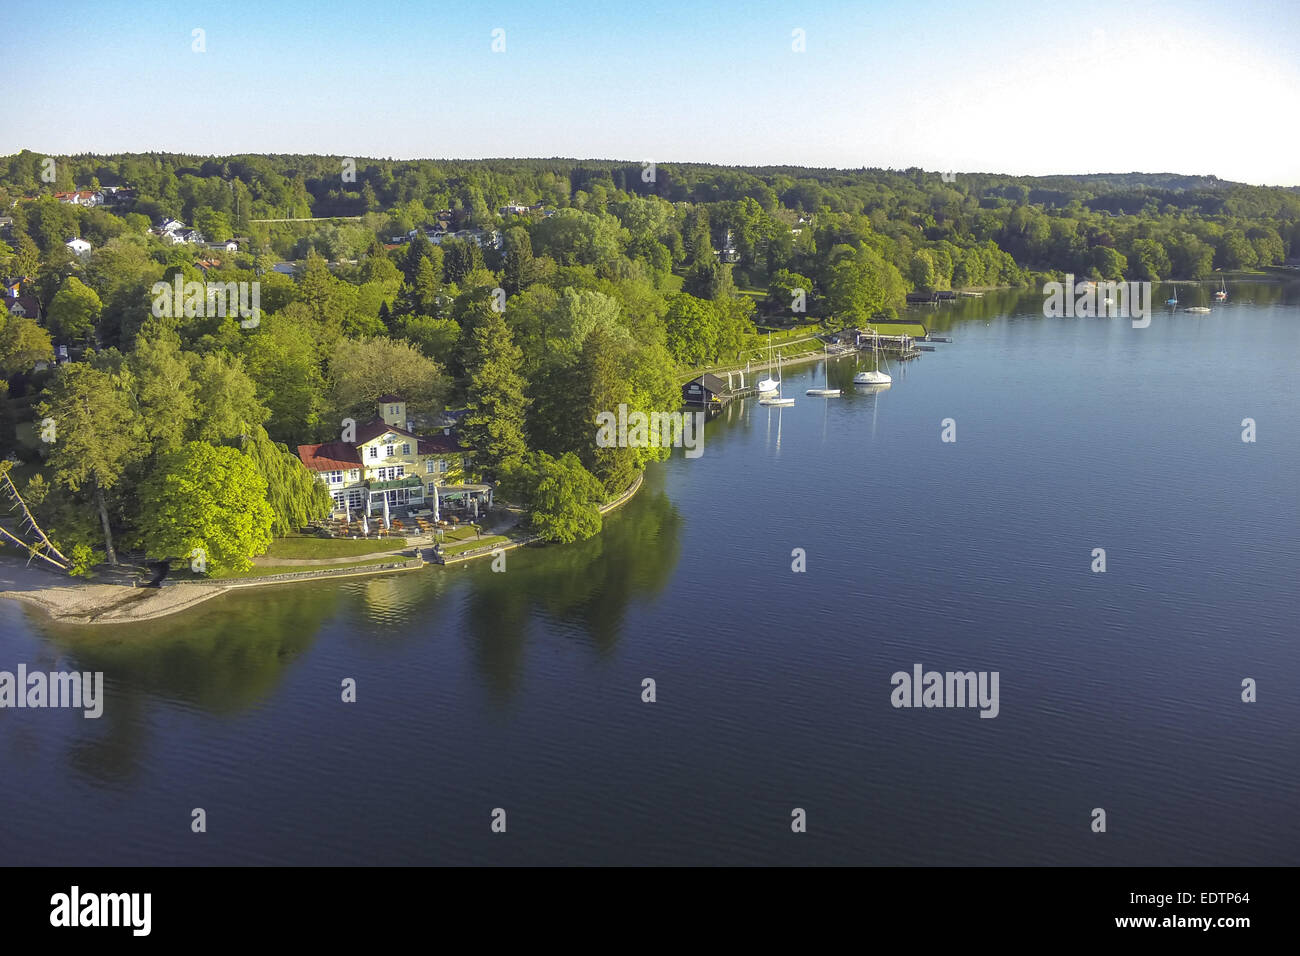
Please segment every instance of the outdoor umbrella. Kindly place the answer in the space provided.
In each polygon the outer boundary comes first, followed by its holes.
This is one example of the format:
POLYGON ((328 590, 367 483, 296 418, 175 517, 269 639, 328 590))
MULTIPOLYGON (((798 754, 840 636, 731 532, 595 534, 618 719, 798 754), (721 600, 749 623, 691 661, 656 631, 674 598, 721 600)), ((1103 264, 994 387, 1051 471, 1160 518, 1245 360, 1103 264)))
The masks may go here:
POLYGON ((384 503, 383 522, 385 530, 389 529, 390 525, 389 506, 388 494, 385 491, 384 496, 384 503))

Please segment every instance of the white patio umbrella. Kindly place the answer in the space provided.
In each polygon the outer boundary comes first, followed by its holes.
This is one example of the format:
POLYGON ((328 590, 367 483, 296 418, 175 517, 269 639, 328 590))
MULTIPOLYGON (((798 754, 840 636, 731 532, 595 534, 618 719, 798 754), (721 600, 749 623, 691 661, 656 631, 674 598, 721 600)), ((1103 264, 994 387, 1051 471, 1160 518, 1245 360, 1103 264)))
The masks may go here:
POLYGON ((440 519, 440 514, 438 490, 436 484, 432 486, 433 498, 433 520, 436 524, 440 519))
POLYGON ((389 499, 386 491, 384 494, 384 502, 383 521, 385 530, 388 530, 390 526, 389 503, 389 499))

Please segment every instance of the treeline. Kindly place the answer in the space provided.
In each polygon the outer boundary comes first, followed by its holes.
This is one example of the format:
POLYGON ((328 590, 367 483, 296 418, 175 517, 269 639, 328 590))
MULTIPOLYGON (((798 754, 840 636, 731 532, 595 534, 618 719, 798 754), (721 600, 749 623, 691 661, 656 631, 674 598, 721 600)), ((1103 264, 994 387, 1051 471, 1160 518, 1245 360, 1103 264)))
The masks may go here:
POLYGON ((0 368, 6 380, 0 438, 38 472, 26 486, 42 516, 83 560, 111 559, 117 540, 156 556, 183 556, 218 535, 225 544, 206 548, 216 566, 241 567, 271 540, 319 515, 330 503, 290 451, 295 444, 336 439, 343 418, 369 419, 380 394, 400 392, 426 422, 447 406, 467 408, 460 430, 483 476, 532 510, 537 527, 555 541, 588 536, 601 526, 597 508, 664 450, 600 448, 593 442, 595 414, 621 405, 648 412, 676 408, 683 370, 735 361, 765 321, 815 318, 828 328, 896 315, 910 290, 1022 285, 1053 273, 1153 280, 1277 264, 1295 253, 1300 205, 1296 192, 1165 176, 1023 178, 958 174, 952 183, 925 171, 761 169, 566 161, 405 162, 314 156, 195 157, 166 154, 54 157, 54 183, 38 153, 0 159, 0 200, 12 220, 0 245, 0 269, 38 309, 39 318, 0 313, 0 368), (254 324, 201 307, 160 309, 156 284, 257 282, 261 312, 254 324), (165 243, 148 229, 162 217, 179 217, 214 240, 241 236, 238 253, 165 243), (53 192, 113 185, 132 188, 133 201, 91 208, 56 201, 53 192), (254 219, 358 215, 358 222, 273 226, 254 219), (55 423, 56 438, 15 443, 19 423, 34 437, 45 419, 55 423), (55 343, 70 347, 74 361, 48 368, 55 343), (75 235, 92 243, 90 255, 76 257, 64 244, 75 235), (284 258, 300 263, 294 277, 276 270, 284 258), (508 203, 534 207, 519 216, 501 211, 508 203), (477 230, 466 240, 446 230, 477 230))

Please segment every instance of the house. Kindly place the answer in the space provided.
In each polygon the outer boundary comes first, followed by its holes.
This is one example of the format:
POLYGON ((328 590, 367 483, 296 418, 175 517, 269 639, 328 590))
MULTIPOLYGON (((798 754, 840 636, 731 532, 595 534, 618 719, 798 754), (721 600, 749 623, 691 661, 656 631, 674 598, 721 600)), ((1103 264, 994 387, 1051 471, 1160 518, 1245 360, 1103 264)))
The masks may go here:
POLYGON ((84 256, 89 254, 92 248, 91 244, 85 240, 80 238, 75 238, 65 242, 65 246, 75 254, 79 256, 84 256))
POLYGON ((734 263, 739 261, 740 255, 738 250, 734 243, 732 234, 729 229, 726 233, 722 249, 716 251, 722 261, 728 263, 734 263))
POLYGON ((90 207, 100 205, 105 201, 102 192, 91 190, 82 190, 73 192, 56 192, 53 197, 60 202, 90 207))
POLYGON ((174 244, 203 244, 207 241, 205 236, 195 229, 188 227, 181 221, 166 217, 154 230, 164 241, 168 241, 174 244))
POLYGON ((105 204, 120 204, 133 201, 137 198, 137 190, 131 187, 113 186, 107 186, 101 188, 102 200, 105 204))
POLYGON ((509 204, 499 208, 499 214, 503 216, 510 215, 524 215, 531 211, 533 207, 519 204, 509 204))
POLYGON ((40 318, 40 309, 39 302, 34 296, 15 294, 11 295, 7 293, 2 301, 10 315, 36 320, 40 318))
POLYGON ((491 486, 465 484, 473 466, 473 451, 460 445, 450 425, 439 434, 420 436, 410 429, 405 399, 387 394, 378 400, 378 417, 356 427, 350 439, 298 447, 298 455, 307 468, 317 473, 333 497, 336 513, 354 512, 382 516, 386 499, 391 512, 416 507, 434 508, 434 495, 438 500, 437 510, 490 505, 493 497, 491 486))
POLYGON ((696 405, 712 406, 726 404, 732 397, 731 390, 726 381, 713 374, 706 373, 685 384, 682 389, 683 399, 687 404, 696 405))
POLYGON ((273 267, 273 271, 280 274, 295 277, 297 273, 297 268, 294 263, 282 261, 276 263, 273 267))
POLYGON ((206 244, 208 248, 212 249, 223 250, 229 252, 238 252, 239 244, 236 239, 227 239, 227 240, 216 242, 210 242, 206 244))

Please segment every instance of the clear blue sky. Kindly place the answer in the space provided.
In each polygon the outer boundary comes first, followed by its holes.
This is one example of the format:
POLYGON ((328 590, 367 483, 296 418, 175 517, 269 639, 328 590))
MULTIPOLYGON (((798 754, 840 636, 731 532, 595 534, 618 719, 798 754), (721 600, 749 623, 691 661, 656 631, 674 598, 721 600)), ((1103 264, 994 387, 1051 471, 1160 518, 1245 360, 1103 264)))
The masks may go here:
POLYGON ((705 0, 458 3, 237 0, 201 6, 179 2, 4 0, 0 20, 9 51, 0 152, 68 153, 161 150, 196 153, 291 152, 406 158, 536 156, 850 167, 883 166, 1021 173, 1128 171, 1203 173, 1254 183, 1300 185, 1300 0, 1174 3, 933 2, 929 0, 710 3, 705 0), (490 49, 495 28, 505 30, 505 53, 490 49), (205 30, 206 53, 191 50, 196 27, 205 30), (792 51, 793 30, 805 31, 806 53, 792 51))

